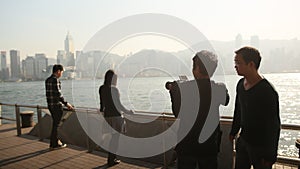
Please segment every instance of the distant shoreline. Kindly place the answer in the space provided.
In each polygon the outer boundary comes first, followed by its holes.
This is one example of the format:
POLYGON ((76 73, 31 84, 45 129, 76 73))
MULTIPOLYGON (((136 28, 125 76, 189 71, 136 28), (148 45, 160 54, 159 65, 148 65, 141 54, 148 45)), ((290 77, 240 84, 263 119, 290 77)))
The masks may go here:
MULTIPOLYGON (((17 80, 3 80, 5 81, 1 80, 0 82, 2 83, 6 82, 4 83, 12 83, 29 82, 33 82, 44 81, 44 79, 34 80, 25 80, 19 79, 17 80)), ((294 70, 290 71, 274 72, 261 72, 261 74, 282 74, 286 73, 287 74, 296 73, 300 73, 300 70, 294 70)), ((96 77, 97 78, 76 78, 72 79, 62 78, 61 81, 78 80, 96 80, 94 79, 100 80, 104 78, 100 78, 96 77)), ((138 76, 138 78, 147 78, 164 77, 169 77, 167 76, 138 76)), ((225 75, 238 75, 234 72, 228 72, 225 75)), ((127 77, 121 77, 120 75, 120 78, 133 78, 129 76, 127 77)), ((221 75, 223 75, 224 74, 216 74, 216 76, 221 75)), ((135 78, 137 78, 136 76, 135 78)))

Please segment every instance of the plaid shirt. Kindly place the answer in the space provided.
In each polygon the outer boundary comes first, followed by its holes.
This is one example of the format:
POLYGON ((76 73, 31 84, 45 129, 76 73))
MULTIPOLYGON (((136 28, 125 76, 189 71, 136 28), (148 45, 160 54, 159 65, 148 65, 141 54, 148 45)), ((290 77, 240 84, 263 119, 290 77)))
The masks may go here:
POLYGON ((61 83, 59 79, 54 75, 52 74, 51 76, 46 79, 45 84, 46 91, 46 95, 48 106, 52 106, 63 105, 61 104, 67 105, 67 100, 66 102, 61 92, 61 83))

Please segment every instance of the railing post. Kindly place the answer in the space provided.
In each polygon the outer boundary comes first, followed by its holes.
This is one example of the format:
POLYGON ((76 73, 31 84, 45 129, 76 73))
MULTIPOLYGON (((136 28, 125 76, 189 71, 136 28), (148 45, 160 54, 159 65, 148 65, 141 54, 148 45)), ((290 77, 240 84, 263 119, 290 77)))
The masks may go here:
MULTIPOLYGON (((298 154, 299 152, 298 156, 299 154, 299 159, 300 157, 300 137, 298 140, 297 138, 295 144, 298 149, 298 154)), ((300 165, 298 165, 298 169, 300 169, 300 165)))
POLYGON ((42 117, 42 112, 40 107, 39 106, 38 104, 37 106, 37 114, 39 129, 39 140, 42 141, 43 141, 42 132, 42 125, 41 121, 42 117))
POLYGON ((1 106, 2 104, 0 102, 0 118, 1 116, 0 121, 0 125, 2 125, 2 107, 1 106))
POLYGON ((232 151, 233 149, 232 154, 233 157, 232 162, 232 169, 236 168, 235 167, 236 159, 236 144, 237 138, 235 138, 234 140, 233 138, 232 145, 232 151))
POLYGON ((91 140, 88 133, 89 133, 90 129, 89 128, 89 120, 88 122, 89 118, 89 111, 87 108, 86 115, 87 119, 86 117, 87 127, 87 131, 86 136, 87 136, 86 140, 88 152, 92 152, 93 150, 92 146, 91 145, 91 140))
MULTIPOLYGON (((163 135, 163 153, 164 167, 166 169, 168 169, 168 167, 166 155, 165 144, 165 138, 163 135)), ((167 129, 166 128, 165 124, 166 126, 165 121, 165 115, 163 114, 162 122, 163 126, 162 124, 163 132, 167 129)))
POLYGON ((21 135, 21 131, 20 118, 20 107, 16 104, 15 103, 15 108, 16 120, 17 132, 17 136, 20 136, 21 135))

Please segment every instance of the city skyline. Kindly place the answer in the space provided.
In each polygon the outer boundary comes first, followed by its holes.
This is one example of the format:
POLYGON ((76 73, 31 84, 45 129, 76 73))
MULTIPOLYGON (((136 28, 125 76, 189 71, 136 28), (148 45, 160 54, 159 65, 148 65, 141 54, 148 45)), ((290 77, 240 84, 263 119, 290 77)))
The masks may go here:
MULTIPOLYGON (((16 50, 5 51, 1 51, 1 64, 0 79, 12 81, 23 80, 27 81, 44 79, 51 71, 51 65, 58 63, 64 65, 66 69, 66 74, 65 78, 71 79, 76 78, 90 78, 94 77, 101 78, 107 69, 117 69, 122 72, 122 76, 133 76, 137 70, 150 67, 155 67, 170 72, 175 75, 180 74, 189 74, 189 69, 185 69, 179 62, 183 62, 186 66, 191 65, 191 59, 190 57, 194 55, 193 51, 187 49, 185 50, 174 52, 152 49, 143 49, 126 56, 119 55, 112 53, 107 53, 104 51, 96 50, 83 52, 77 50, 75 55, 72 51, 72 38, 68 33, 65 40, 65 50, 58 50, 56 59, 49 58, 44 53, 37 53, 32 56, 27 56, 21 63, 20 55, 20 51, 16 50), (10 60, 12 64, 6 64, 10 60), (75 62, 76 55, 76 64, 75 62)), ((211 41, 214 49, 220 60, 220 70, 226 74, 230 74, 234 73, 232 57, 235 50, 243 46, 253 46, 260 49, 263 59, 262 64, 268 63, 260 69, 263 73, 282 72, 300 72, 299 67, 300 51, 298 47, 300 44, 300 40, 295 39, 289 40, 262 40, 257 36, 251 36, 250 40, 243 39, 242 35, 238 34, 234 41, 222 42, 224 41, 211 41)), ((148 71, 144 72, 142 71, 139 76, 161 76, 161 73, 148 71)))
MULTIPOLYGON (((77 0, 71 1, 68 0, 63 2, 56 0, 52 1, 48 0, 42 1, 31 0, 14 2, 17 0, 2 0, 0 4, 2 8, 0 17, 1 25, 0 35, 1 39, 0 46, 0 51, 7 51, 15 49, 20 51, 21 60, 36 53, 44 53, 51 58, 56 58, 57 50, 65 49, 63 41, 68 30, 74 39, 74 50, 82 50, 91 37, 104 27, 124 17, 144 13, 157 13, 175 16, 193 25, 200 31, 210 40, 230 41, 234 40, 235 36, 240 33, 244 39, 250 39, 251 36, 256 35, 263 39, 287 39, 300 38, 300 23, 296 21, 300 18, 300 12, 297 8, 300 6, 300 2, 296 0, 280 1, 273 1, 269 0, 261 1, 257 0, 248 2, 235 0, 223 1, 220 2, 216 0, 208 1, 190 1, 186 2, 169 0, 163 1, 156 0, 152 1, 124 1, 114 0, 106 2, 96 1, 92 1, 86 2, 77 0)), ((158 46, 163 46, 163 39, 158 46)), ((148 38, 144 43, 149 44, 148 38)), ((131 50, 128 46, 127 52, 131 50)), ((119 51, 115 51, 119 54, 122 55, 119 51)))
MULTIPOLYGON (((21 59, 19 50, 9 50, 9 54, 10 58, 9 62, 7 62, 7 58, 6 51, 1 51, 0 68, 0 81, 3 80, 15 81, 24 80, 40 80, 45 78, 50 71, 49 66, 53 64, 61 64, 65 66, 66 71, 70 70, 74 70, 75 62, 75 56, 72 36, 68 32, 64 41, 64 50, 58 50, 57 53, 56 59, 54 62, 50 61, 51 59, 47 57, 45 53, 37 53, 33 56, 27 55, 25 59, 21 59)), ((73 76, 71 71, 69 71, 68 75, 73 76)))

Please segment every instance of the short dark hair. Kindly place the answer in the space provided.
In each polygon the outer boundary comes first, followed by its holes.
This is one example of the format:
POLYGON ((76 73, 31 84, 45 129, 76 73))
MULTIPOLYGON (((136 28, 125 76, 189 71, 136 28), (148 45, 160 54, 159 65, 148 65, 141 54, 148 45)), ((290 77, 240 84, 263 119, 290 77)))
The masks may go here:
POLYGON ((256 65, 256 69, 258 69, 260 65, 261 59, 260 52, 256 49, 252 47, 246 46, 247 47, 243 47, 236 51, 234 52, 238 55, 241 55, 243 59, 244 59, 247 64, 251 62, 252 61, 256 65))
POLYGON ((56 73, 58 70, 63 71, 64 71, 64 70, 63 66, 59 64, 54 64, 56 65, 53 65, 52 73, 56 73))
MULTIPOLYGON (((213 75, 216 69, 218 62, 217 55, 212 52, 205 50, 201 50, 203 51, 198 52, 193 58, 194 65, 200 66, 199 67, 201 71, 204 75, 208 75, 210 78, 213 75)), ((194 67, 193 68, 194 70, 194 67)))

